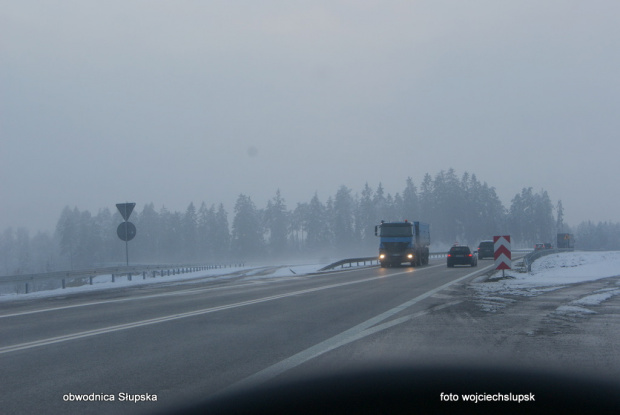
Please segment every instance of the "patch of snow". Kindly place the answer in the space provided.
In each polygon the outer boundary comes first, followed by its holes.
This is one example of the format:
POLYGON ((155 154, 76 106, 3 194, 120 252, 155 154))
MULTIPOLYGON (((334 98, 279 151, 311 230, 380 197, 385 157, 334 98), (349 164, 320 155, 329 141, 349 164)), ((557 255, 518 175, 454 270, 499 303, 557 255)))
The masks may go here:
POLYGON ((559 288, 565 285, 596 280, 609 277, 620 276, 620 252, 568 252, 549 255, 536 260, 532 265, 532 273, 518 273, 506 272, 510 278, 501 278, 502 272, 498 271, 484 282, 474 283, 477 289, 484 291, 511 293, 522 291, 546 291, 559 288))
POLYGON ((505 307, 509 304, 515 302, 515 300, 507 298, 501 297, 496 297, 491 296, 487 297, 478 297, 478 304, 484 311, 491 312, 495 312, 505 307))
POLYGON ((595 294, 592 294, 574 301, 571 303, 586 306, 598 305, 616 295, 620 295, 620 290, 614 289, 605 289, 595 294))
POLYGON ((291 277, 304 275, 316 273, 320 269, 330 264, 320 264, 322 265, 310 264, 312 265, 282 266, 274 266, 272 270, 267 273, 263 273, 259 272, 253 275, 248 274, 248 279, 261 278, 274 278, 291 277))
POLYGON ((549 255, 536 260, 532 265, 532 272, 527 275, 532 280, 544 285, 555 284, 559 279, 563 283, 570 283, 590 281, 603 278, 616 276, 620 275, 620 252, 615 251, 611 252, 568 252, 549 255))
POLYGON ((92 285, 87 284, 75 287, 68 286, 64 289, 60 288, 47 290, 35 291, 27 294, 21 293, 6 293, 6 287, 4 292, 0 293, 0 301, 4 301, 18 299, 27 299, 52 297, 82 292, 88 292, 122 288, 130 286, 136 286, 160 283, 176 284, 199 278, 228 279, 238 277, 240 272, 247 269, 253 269, 249 267, 240 267, 236 268, 227 268, 213 269, 167 276, 148 277, 144 279, 141 275, 134 275, 130 281, 126 275, 116 275, 113 283, 111 274, 104 274, 93 277, 92 285))
POLYGON ((561 314, 573 315, 584 314, 595 314, 596 312, 583 307, 573 306, 568 306, 565 305, 561 306, 556 309, 556 313, 561 314))
MULTIPOLYGON (((112 282, 112 275, 100 275, 93 278, 93 283, 74 287, 51 289, 31 292, 27 294, 14 292, 15 284, 0 285, 0 302, 6 301, 39 298, 62 296, 76 293, 123 288, 130 286, 136 286, 160 283, 169 284, 180 284, 189 283, 193 280, 204 279, 211 281, 217 280, 236 279, 242 281, 262 279, 278 279, 315 274, 322 268, 330 264, 323 263, 321 264, 281 265, 267 266, 250 266, 212 269, 167 276, 148 277, 144 278, 140 275, 134 275, 131 281, 124 275, 114 277, 116 281, 112 282)), ((355 264, 351 268, 358 268, 355 264)))
MULTIPOLYGON (((532 271, 528 273, 514 272, 509 270, 505 272, 506 276, 502 278, 502 271, 497 271, 486 279, 477 278, 470 285, 476 292, 479 302, 483 302, 487 299, 497 302, 497 296, 505 295, 510 296, 535 296, 547 292, 556 290, 573 284, 620 276, 620 252, 612 251, 610 252, 569 252, 553 254, 538 259, 532 265, 532 271)), ((615 295, 620 295, 620 289, 607 289, 574 301, 575 309, 591 311, 578 306, 599 304, 615 295)), ((488 304, 480 304, 483 309, 488 309, 488 304)))

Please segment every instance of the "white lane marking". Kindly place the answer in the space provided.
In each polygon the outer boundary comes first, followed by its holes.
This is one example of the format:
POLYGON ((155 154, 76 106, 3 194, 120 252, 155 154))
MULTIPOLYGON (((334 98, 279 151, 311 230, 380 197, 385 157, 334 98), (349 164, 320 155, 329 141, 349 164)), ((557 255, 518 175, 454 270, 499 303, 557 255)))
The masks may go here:
MULTIPOLYGON (((68 309, 100 305, 112 303, 133 301, 178 295, 195 294, 201 293, 207 291, 213 291, 267 283, 266 281, 253 280, 251 281, 245 281, 238 284, 229 285, 222 287, 194 288, 170 292, 159 294, 155 294, 136 297, 117 299, 96 301, 85 303, 66 306, 53 307, 49 308, 19 312, 10 314, 0 315, 0 319, 3 318, 15 317, 46 312, 63 310, 68 309)), ((339 274, 362 270, 360 268, 343 271, 338 271, 339 274)), ((274 279, 273 282, 282 281, 282 279, 274 279)), ((324 273, 324 275, 328 275, 330 273, 324 273)), ((294 278, 286 278, 290 280, 294 278)), ((433 266, 426 268, 432 268, 433 266)))
POLYGON ((348 339, 337 347, 365 337, 372 334, 376 333, 391 327, 401 324, 405 322, 413 319, 427 314, 431 312, 436 311, 458 304, 462 302, 462 300, 457 300, 435 306, 428 309, 404 316, 381 324, 372 327, 364 330, 356 335, 355 337, 348 339))
MULTIPOLYGON (((429 291, 345 331, 277 363, 233 384, 221 391, 223 393, 265 382, 284 372, 323 354, 379 331, 407 321, 423 314, 417 313, 402 317, 380 325, 379 323, 450 286, 479 273, 495 265, 490 265, 486 267, 466 275, 429 291)), ((461 301, 455 301, 442 305, 446 307, 455 304, 461 301)))
POLYGON ((433 298, 442 299, 449 299, 455 297, 452 295, 445 294, 439 293, 432 295, 433 298))
MULTIPOLYGON (((117 299, 96 301, 66 306, 54 307, 36 310, 26 311, 4 315, 0 315, 0 319, 5 318, 21 316, 39 313, 69 309, 83 307, 93 306, 112 303, 134 301, 179 295, 196 294, 208 291, 214 291, 234 288, 254 285, 259 284, 263 284, 266 282, 257 280, 255 281, 245 281, 238 284, 229 285, 222 287, 193 288, 158 294, 147 295, 136 297, 117 299)), ((282 281, 282 279, 278 279, 277 281, 282 281)))
MULTIPOLYGON (((334 284, 302 290, 251 300, 215 307, 208 308, 189 312, 176 314, 129 323, 80 332, 67 335, 18 344, 10 346, 0 347, 0 354, 53 344, 87 337, 155 324, 224 310, 246 306, 288 297, 334 288, 382 279, 414 272, 411 270, 353 281, 334 284)), ((422 269, 429 269, 440 265, 426 267, 422 269)))
MULTIPOLYGON (((165 293, 148 295, 136 297, 117 299, 96 301, 66 306, 54 307, 36 310, 26 311, 10 314, 0 315, 0 318, 5 318, 28 315, 32 314, 69 309, 83 307, 99 305, 112 303, 133 301, 179 295, 198 293, 198 292, 203 291, 223 289, 225 287, 211 287, 213 288, 195 289, 188 289, 165 293)), ((249 283, 244 284, 238 284, 226 287, 229 288, 236 288, 234 287, 249 285, 249 283)))

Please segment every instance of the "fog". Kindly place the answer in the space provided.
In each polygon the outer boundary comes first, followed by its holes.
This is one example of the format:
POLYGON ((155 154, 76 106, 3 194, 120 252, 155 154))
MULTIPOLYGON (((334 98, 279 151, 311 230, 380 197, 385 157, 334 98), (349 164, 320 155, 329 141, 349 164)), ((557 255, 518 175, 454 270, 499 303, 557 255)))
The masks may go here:
POLYGON ((454 168, 458 175, 468 171, 495 188, 505 206, 523 187, 546 190, 553 201, 562 200, 566 224, 575 225, 584 220, 620 222, 619 147, 620 45, 620 3, 613 1, 323 1, 299 2, 277 1, 56 1, 3 0, 0 21, 0 162, 2 211, 0 228, 25 226, 33 231, 53 229, 65 205, 95 212, 124 201, 135 202, 139 211, 146 202, 182 212, 190 202, 223 203, 230 213, 239 194, 249 195, 260 208, 279 190, 290 209, 317 193, 323 202, 343 184, 358 193, 367 182, 374 188, 381 182, 387 193, 401 192, 408 176, 419 186, 424 174, 454 168))

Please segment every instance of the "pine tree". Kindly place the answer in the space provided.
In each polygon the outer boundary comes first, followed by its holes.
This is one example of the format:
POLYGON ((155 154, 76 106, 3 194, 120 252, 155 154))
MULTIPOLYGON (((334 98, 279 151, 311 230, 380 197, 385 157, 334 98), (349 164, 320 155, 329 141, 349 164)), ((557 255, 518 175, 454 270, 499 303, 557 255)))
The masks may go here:
POLYGON ((389 216, 389 210, 387 204, 383 187, 380 182, 377 189, 374 193, 373 200, 374 210, 378 216, 381 220, 390 221, 395 220, 389 216))
POLYGON ((268 248, 272 256, 281 256, 286 253, 287 249, 288 230, 289 226, 288 215, 286 208, 285 202, 281 195, 279 188, 272 200, 269 200, 265 212, 265 228, 267 229, 269 236, 268 248))
POLYGON ((400 219, 419 220, 420 214, 420 210, 418 194, 417 189, 411 177, 407 177, 406 186, 402 193, 402 204, 400 207, 400 219))
POLYGON ((420 221, 427 222, 433 226, 435 221, 436 213, 434 210, 435 205, 434 196, 434 184, 430 174, 426 173, 421 184, 420 191, 419 199, 420 211, 419 215, 420 221))
POLYGON ((92 229, 97 246, 97 255, 96 262, 99 264, 107 264, 114 260, 114 249, 117 244, 118 238, 116 232, 117 223, 116 225, 112 222, 112 215, 109 208, 104 208, 99 210, 96 216, 92 218, 92 229))
POLYGON ((375 242, 374 233, 374 226, 379 223, 380 220, 376 208, 374 200, 374 193, 370 186, 366 183, 361 195, 358 206, 356 217, 356 226, 361 244, 365 248, 373 247, 375 242))
POLYGON ((76 267, 80 269, 92 268, 96 264, 100 262, 100 250, 102 245, 97 232, 93 218, 90 212, 86 210, 78 214, 78 227, 74 262, 76 267))
POLYGON ((55 254, 56 248, 52 238, 48 232, 38 232, 30 241, 29 245, 30 247, 31 262, 32 272, 39 273, 51 272, 55 270, 55 260, 56 262, 55 254))
POLYGON ((556 227, 556 233, 564 233, 564 212, 563 205, 561 200, 558 200, 556 208, 557 212, 556 227))
POLYGON ((292 251, 298 253, 307 252, 306 242, 308 229, 308 219, 309 203, 298 203, 296 207, 292 213, 286 213, 290 220, 288 221, 289 225, 288 236, 288 245, 292 247, 292 251))
POLYGON ((16 274, 25 274, 32 273, 30 251, 30 240, 28 232, 25 228, 21 227, 17 229, 15 241, 15 250, 17 257, 17 267, 16 274))
POLYGON ((56 226, 56 233, 58 236, 61 254, 66 258, 70 269, 74 269, 74 265, 75 249, 77 244, 79 211, 77 211, 77 207, 72 211, 67 205, 63 210, 56 226))
POLYGON ((0 275, 10 275, 14 274, 17 268, 15 260, 18 256, 15 254, 16 246, 14 232, 14 228, 10 227, 4 230, 0 238, 0 275))
POLYGON ((513 238, 513 244, 517 241, 524 245, 528 246, 534 243, 534 238, 531 232, 532 223, 530 223, 533 210, 533 194, 531 186, 530 188, 523 188, 520 194, 515 195, 511 202, 509 213, 509 220, 510 232, 513 238))
POLYGON ((231 238, 227 212, 222 204, 220 202, 215 217, 213 231, 215 246, 214 252, 220 258, 230 258, 231 238))
MULTIPOLYGON (((135 259, 148 262, 151 261, 156 263, 161 260, 158 256, 163 237, 160 216, 157 211, 156 212, 153 202, 145 205, 140 213, 137 217, 132 219, 136 226, 137 230, 135 239, 133 241, 132 252, 135 252, 135 259)), ((119 239, 115 236, 116 240, 119 239)))
POLYGON ((539 241, 549 243, 555 239, 553 238, 555 231, 556 221, 553 215, 553 205, 547 191, 541 190, 540 194, 537 194, 535 199, 536 201, 533 221, 535 222, 535 227, 537 231, 537 237, 539 241))
POLYGON ((181 262, 183 238, 182 234, 183 224, 183 217, 181 213, 177 212, 171 212, 163 206, 159 214, 160 215, 162 235, 161 240, 159 256, 160 260, 164 262, 181 262))
POLYGON ((197 212, 197 224, 196 247, 196 252, 197 258, 201 263, 213 257, 213 253, 212 248, 209 243, 210 239, 209 237, 212 232, 211 228, 214 221, 215 212, 213 206, 209 209, 203 200, 197 212))
POLYGON ((248 259, 256 258, 260 256, 264 253, 264 244, 263 231, 257 209, 249 196, 241 194, 238 198, 235 205, 235 214, 232 226, 232 238, 231 243, 232 253, 235 258, 248 259))
POLYGON ((327 215, 325 206, 319 200, 317 193, 315 193, 308 206, 306 213, 305 225, 306 231, 306 245, 308 252, 315 253, 327 248, 328 250, 331 246, 331 242, 329 236, 329 220, 327 215))
POLYGON ((337 191, 334 202, 334 225, 333 229, 335 246, 336 250, 342 254, 352 254, 359 243, 355 238, 354 221, 354 213, 355 209, 354 202, 350 189, 343 185, 337 191))
POLYGON ((182 224, 182 244, 183 254, 182 258, 186 261, 196 261, 197 259, 198 226, 198 219, 195 206, 194 206, 193 202, 190 202, 183 217, 182 224))

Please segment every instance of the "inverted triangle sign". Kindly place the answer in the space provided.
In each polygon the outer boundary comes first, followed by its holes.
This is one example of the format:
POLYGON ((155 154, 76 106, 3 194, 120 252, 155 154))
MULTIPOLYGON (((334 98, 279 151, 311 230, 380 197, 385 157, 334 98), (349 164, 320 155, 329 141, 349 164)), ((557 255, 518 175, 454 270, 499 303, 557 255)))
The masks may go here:
POLYGON ((133 210, 136 204, 137 203, 123 203, 119 204, 115 204, 118 209, 124 220, 127 221, 133 210))

